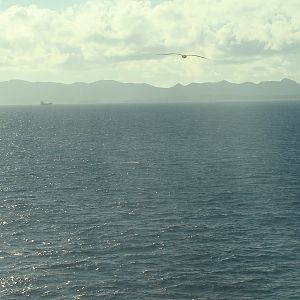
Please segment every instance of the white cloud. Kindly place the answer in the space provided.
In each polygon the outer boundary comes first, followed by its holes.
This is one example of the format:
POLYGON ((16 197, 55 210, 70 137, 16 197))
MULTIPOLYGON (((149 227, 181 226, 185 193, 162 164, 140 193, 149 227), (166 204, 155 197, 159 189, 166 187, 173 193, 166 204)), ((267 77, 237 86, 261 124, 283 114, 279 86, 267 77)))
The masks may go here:
POLYGON ((34 5, 28 6, 12 6, 0 12, 0 79, 11 79, 6 76, 17 78, 36 80, 50 80, 72 81, 76 80, 89 81, 108 78, 126 81, 145 81, 160 85, 169 85, 178 82, 187 83, 193 81, 212 81, 224 79, 237 81, 278 79, 284 77, 290 77, 300 81, 298 53, 300 49, 300 11, 296 0, 279 1, 273 0, 263 3, 259 0, 179 0, 163 1, 154 7, 150 1, 120 0, 92 0, 83 5, 78 5, 61 10, 42 9, 34 5), (196 52, 212 58, 208 61, 193 59, 184 60, 173 57, 159 57, 154 54, 167 51, 196 52))

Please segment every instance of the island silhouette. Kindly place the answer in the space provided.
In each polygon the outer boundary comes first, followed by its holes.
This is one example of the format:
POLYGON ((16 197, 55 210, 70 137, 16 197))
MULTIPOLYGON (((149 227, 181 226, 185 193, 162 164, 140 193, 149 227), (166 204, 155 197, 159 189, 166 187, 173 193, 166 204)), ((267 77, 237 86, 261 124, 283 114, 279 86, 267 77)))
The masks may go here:
POLYGON ((157 87, 144 83, 126 83, 110 80, 104 80, 91 83, 84 83, 80 82, 71 84, 48 82, 31 82, 19 80, 15 80, 0 82, 0 92, 1 96, 0 101, 1 105, 35 105, 39 103, 42 105, 51 105, 52 102, 44 102, 45 94, 57 104, 86 104, 134 102, 207 102, 234 101, 300 100, 300 84, 290 79, 283 79, 280 81, 265 81, 258 83, 247 82, 238 84, 226 81, 199 83, 191 83, 186 85, 178 84, 168 88, 157 87))

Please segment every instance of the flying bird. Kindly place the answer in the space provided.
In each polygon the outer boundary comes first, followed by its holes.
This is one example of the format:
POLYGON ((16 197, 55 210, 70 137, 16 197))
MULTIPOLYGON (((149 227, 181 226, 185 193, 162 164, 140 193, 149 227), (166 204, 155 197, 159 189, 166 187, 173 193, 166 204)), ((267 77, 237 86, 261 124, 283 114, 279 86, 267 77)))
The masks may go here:
POLYGON ((207 58, 206 57, 195 54, 190 54, 174 53, 163 53, 161 54, 156 54, 159 55, 178 55, 182 57, 184 59, 188 57, 189 56, 200 57, 198 58, 209 59, 207 58))

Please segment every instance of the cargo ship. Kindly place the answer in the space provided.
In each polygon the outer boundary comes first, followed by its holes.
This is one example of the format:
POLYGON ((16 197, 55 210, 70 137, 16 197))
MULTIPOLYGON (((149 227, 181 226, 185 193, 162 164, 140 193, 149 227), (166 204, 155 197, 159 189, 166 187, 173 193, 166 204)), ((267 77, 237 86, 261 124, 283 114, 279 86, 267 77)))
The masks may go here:
POLYGON ((46 102, 42 101, 41 100, 40 105, 45 106, 49 106, 54 104, 50 102, 46 102))

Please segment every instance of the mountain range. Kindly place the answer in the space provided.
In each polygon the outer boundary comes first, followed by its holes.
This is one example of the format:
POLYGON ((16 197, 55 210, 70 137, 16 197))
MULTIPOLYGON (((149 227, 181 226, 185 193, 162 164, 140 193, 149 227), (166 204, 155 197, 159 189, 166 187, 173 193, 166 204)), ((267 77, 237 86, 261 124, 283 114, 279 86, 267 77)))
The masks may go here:
POLYGON ((283 79, 280 81, 265 81, 258 83, 247 82, 238 84, 226 81, 202 83, 192 83, 185 85, 178 84, 169 88, 162 88, 143 83, 125 83, 109 80, 104 80, 91 83, 84 83, 80 82, 69 84, 49 82, 31 82, 19 80, 13 80, 0 82, 0 104, 5 105, 33 105, 38 104, 42 101, 57 104, 90 104, 107 103, 130 102, 204 102, 237 101, 296 100, 300 100, 300 84, 290 79, 283 79))

